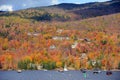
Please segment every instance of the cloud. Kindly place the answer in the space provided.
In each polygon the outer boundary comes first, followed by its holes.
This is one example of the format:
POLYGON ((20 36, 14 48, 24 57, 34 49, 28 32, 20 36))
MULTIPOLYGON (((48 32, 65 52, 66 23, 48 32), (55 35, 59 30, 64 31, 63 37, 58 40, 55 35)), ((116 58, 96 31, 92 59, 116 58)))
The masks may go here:
POLYGON ((80 2, 75 2, 75 4, 80 4, 80 2))
POLYGON ((109 0, 98 0, 100 1, 96 0, 99 2, 100 2, 111 1, 109 0))
MULTIPOLYGON (((59 1, 57 0, 0 0, 0 7, 4 5, 5 5, 6 8, 6 5, 9 7, 8 5, 12 5, 12 9, 15 10, 23 9, 32 7, 36 7, 47 6, 54 4, 55 4, 59 1)), ((8 11, 8 8, 7 9, 8 11)), ((2 8, 2 10, 3 10, 3 9, 2 8)), ((6 10, 6 9, 5 8, 5 10, 6 10)))
POLYGON ((13 11, 13 9, 12 5, 1 5, 0 7, 0 11, 13 11))
POLYGON ((28 5, 26 4, 21 5, 24 7, 25 7, 28 5))
POLYGON ((58 0, 52 0, 52 5, 57 4, 58 4, 58 0))

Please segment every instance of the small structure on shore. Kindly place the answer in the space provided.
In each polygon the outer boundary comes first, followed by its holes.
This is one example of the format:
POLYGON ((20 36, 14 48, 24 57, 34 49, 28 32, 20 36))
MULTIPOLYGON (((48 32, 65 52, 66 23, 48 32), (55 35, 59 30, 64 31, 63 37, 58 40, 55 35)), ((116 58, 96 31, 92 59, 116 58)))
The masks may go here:
POLYGON ((41 70, 43 66, 39 65, 37 66, 37 70, 41 70))

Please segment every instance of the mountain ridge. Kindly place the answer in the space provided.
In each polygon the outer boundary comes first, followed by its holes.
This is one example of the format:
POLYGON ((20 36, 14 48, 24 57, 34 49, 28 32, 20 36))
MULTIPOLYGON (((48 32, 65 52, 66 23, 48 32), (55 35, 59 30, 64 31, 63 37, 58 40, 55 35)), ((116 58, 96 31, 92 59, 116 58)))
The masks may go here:
POLYGON ((0 12, 0 16, 18 16, 22 18, 28 19, 32 19, 38 21, 63 21, 78 20, 89 18, 100 16, 112 14, 119 13, 120 11, 120 1, 118 0, 111 0, 113 1, 101 2, 95 2, 83 4, 79 4, 67 3, 57 4, 59 5, 54 5, 46 7, 42 7, 30 8, 23 10, 16 11, 10 12, 0 12))

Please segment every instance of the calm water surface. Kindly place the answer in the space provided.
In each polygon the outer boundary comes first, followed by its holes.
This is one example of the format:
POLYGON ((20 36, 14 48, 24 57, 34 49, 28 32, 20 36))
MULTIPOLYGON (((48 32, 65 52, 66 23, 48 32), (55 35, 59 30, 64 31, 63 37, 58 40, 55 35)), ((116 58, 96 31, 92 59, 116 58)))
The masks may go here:
POLYGON ((112 71, 113 74, 109 76, 105 74, 107 73, 104 71, 100 72, 102 73, 97 74, 93 74, 93 71, 87 71, 87 72, 86 74, 81 72, 82 71, 68 71, 64 72, 52 71, 41 71, 43 70, 39 71, 35 70, 31 71, 30 70, 26 71, 22 71, 22 73, 18 73, 15 71, 0 71, 0 80, 120 80, 120 71, 112 71))

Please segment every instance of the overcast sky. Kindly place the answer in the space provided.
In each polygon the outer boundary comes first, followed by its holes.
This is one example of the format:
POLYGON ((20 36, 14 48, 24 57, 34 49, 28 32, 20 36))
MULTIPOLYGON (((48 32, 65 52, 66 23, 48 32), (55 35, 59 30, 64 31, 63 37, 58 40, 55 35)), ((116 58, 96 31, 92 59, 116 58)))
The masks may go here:
POLYGON ((109 1, 107 0, 0 0, 0 12, 1 10, 4 11, 10 11, 22 9, 33 7, 46 6, 57 4, 62 3, 74 3, 79 4, 91 2, 100 2, 109 1))

